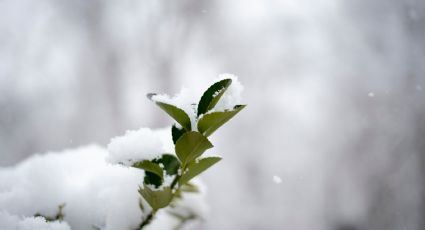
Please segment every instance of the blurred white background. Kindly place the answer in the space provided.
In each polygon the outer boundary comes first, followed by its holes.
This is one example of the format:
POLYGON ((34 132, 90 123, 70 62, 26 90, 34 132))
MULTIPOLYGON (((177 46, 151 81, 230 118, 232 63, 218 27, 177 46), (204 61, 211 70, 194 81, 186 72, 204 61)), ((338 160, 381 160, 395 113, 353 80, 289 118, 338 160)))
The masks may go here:
POLYGON ((244 100, 248 107, 212 137, 216 152, 225 159, 203 176, 208 187, 208 201, 211 206, 210 218, 204 222, 203 229, 247 229, 354 230, 358 229, 425 230, 425 36, 425 2, 417 0, 347 0, 343 1, 321 0, 214 1, 198 0, 167 1, 155 0, 138 1, 132 0, 110 1, 88 0, 1 0, 0 5, 0 167, 13 166, 32 154, 65 149, 91 143, 107 144, 111 137, 121 135, 127 130, 142 127, 163 127, 171 124, 171 119, 144 97, 149 92, 177 93, 181 87, 204 87, 219 74, 227 72, 237 75, 245 87, 244 100), (273 183, 273 176, 281 177, 282 183, 273 183))

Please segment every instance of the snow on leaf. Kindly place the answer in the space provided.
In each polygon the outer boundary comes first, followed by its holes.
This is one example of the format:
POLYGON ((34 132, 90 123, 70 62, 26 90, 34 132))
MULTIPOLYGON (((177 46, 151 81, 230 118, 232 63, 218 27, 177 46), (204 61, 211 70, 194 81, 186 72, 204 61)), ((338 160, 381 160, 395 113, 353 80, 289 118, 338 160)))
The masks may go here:
POLYGON ((168 175, 176 175, 180 166, 180 162, 179 161, 174 155, 170 154, 163 154, 160 158, 156 159, 153 160, 153 162, 164 165, 164 169, 168 175))
POLYGON ((173 105, 162 102, 158 102, 157 100, 156 104, 162 109, 179 123, 182 127, 188 131, 192 130, 191 129, 191 122, 190 118, 187 113, 183 110, 173 105))
POLYGON ((201 98, 198 104, 197 115, 200 116, 200 115, 205 113, 212 109, 217 103, 232 82, 232 80, 230 79, 224 79, 220 81, 215 83, 208 88, 204 93, 201 98))

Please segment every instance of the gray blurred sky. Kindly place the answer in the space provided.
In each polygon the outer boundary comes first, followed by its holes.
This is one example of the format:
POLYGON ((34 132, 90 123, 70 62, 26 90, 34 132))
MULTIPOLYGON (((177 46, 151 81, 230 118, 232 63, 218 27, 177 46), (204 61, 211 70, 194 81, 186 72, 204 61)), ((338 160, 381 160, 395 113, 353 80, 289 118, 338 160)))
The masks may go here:
POLYGON ((0 166, 13 165, 31 154, 64 149, 94 142, 105 146, 111 137, 123 134, 125 130, 169 125, 171 121, 146 99, 145 94, 151 92, 177 93, 181 87, 202 87, 220 73, 228 72, 237 75, 245 86, 244 99, 249 107, 212 137, 217 152, 224 156, 224 161, 204 177, 208 186, 211 217, 205 224, 204 229, 395 229, 419 230, 425 228, 425 115, 425 3, 420 1, 375 0, 337 1, 325 0, 309 1, 305 0, 265 1, 246 0, 226 1, 156 1, 100 1, 0 0, 0 166), (282 178, 282 184, 274 184, 272 178, 275 174, 282 178))

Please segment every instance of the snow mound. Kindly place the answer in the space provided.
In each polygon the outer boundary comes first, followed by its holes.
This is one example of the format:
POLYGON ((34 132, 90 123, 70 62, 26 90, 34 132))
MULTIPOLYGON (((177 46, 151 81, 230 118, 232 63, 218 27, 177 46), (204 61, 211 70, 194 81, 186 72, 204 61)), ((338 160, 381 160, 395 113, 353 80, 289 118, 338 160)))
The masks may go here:
MULTIPOLYGON (((150 209, 147 203, 143 201, 146 213, 142 213, 139 204, 141 197, 138 193, 138 188, 142 183, 144 174, 142 170, 109 163, 105 160, 110 157, 106 149, 96 145, 90 145, 75 149, 65 150, 61 152, 52 152, 41 155, 35 155, 15 166, 0 169, 0 230, 67 230, 71 229, 78 230, 91 230, 95 229, 110 230, 131 230, 136 228, 150 209), (36 213, 51 217, 56 215, 60 204, 66 204, 63 210, 64 216, 64 222, 47 222, 41 217, 33 218, 36 213)), ((183 216, 195 213, 199 219, 203 219, 207 213, 207 206, 204 198, 205 194, 205 189, 199 181, 193 180, 200 189, 200 193, 183 194, 183 199, 178 201, 176 208, 160 209, 161 213, 147 229, 156 230, 169 230, 179 224, 179 220, 169 212, 171 211, 183 216)), ((165 129, 157 131, 152 131, 160 137, 166 134, 165 129)), ((131 131, 132 135, 139 131, 131 131)), ((168 148, 164 144, 162 148, 168 148)))
MULTIPOLYGON (((95 145, 91 145, 72 150, 68 150, 58 153, 49 153, 42 155, 35 155, 14 167, 0 168, 0 210, 6 211, 12 215, 30 217, 37 213, 47 216, 54 216, 57 212, 59 205, 64 204, 65 221, 74 229, 91 230, 95 227, 108 230, 121 229, 131 229, 137 226, 142 216, 139 206, 139 195, 137 191, 139 182, 143 180, 143 171, 107 164, 105 160, 107 153, 106 149, 95 145)), ((35 228, 40 221, 36 217, 34 221, 30 218, 24 223, 34 223, 35 228)), ((15 219, 14 224, 20 224, 23 220, 15 219)))

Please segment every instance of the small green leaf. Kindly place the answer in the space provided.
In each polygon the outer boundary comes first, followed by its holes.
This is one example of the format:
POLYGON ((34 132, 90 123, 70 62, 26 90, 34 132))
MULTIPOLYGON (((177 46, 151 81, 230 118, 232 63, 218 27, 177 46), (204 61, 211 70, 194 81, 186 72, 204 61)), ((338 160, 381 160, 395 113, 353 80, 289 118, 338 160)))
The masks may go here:
POLYGON ((215 156, 210 156, 212 157, 207 157, 199 159, 193 162, 188 165, 187 170, 182 176, 179 181, 179 184, 184 184, 188 182, 189 180, 198 175, 216 163, 221 160, 221 157, 215 156))
POLYGON ((155 101, 156 104, 163 110, 173 118, 184 128, 189 131, 191 130, 191 121, 189 117, 184 110, 181 109, 173 105, 162 102, 156 101, 151 98, 157 94, 151 93, 146 96, 149 98, 149 99, 155 101))
POLYGON ((156 163, 152 162, 148 160, 145 160, 141 161, 134 163, 132 167, 138 168, 147 171, 145 172, 150 172, 155 174, 163 179, 163 169, 156 163))
POLYGON ((163 178, 154 173, 147 171, 145 171, 144 184, 148 184, 153 185, 156 187, 162 186, 163 178))
POLYGON ((168 175, 176 175, 179 168, 180 167, 180 163, 178 159, 174 155, 170 154, 164 154, 158 159, 154 159, 153 162, 158 164, 162 164, 164 165, 164 169, 168 175))
POLYGON ((208 139, 198 132, 190 131, 192 132, 187 132, 182 135, 176 143, 175 146, 175 151, 183 166, 188 165, 186 164, 198 157, 205 151, 208 149, 213 147, 213 146, 209 141, 208 139))
POLYGON ((199 193, 200 191, 198 187, 198 186, 195 185, 191 183, 187 183, 183 184, 180 188, 181 191, 186 192, 195 193, 199 193))
POLYGON ((204 93, 201 98, 199 103, 198 104, 197 115, 200 116, 200 115, 205 113, 209 110, 213 108, 230 85, 232 81, 231 79, 224 79, 211 85, 204 93))
POLYGON ((141 195, 147 202, 152 208, 155 211, 161 208, 167 207, 170 202, 171 202, 173 195, 170 187, 165 187, 161 190, 153 190, 148 186, 144 186, 144 188, 139 188, 139 192, 141 195))
POLYGON ((173 124, 172 129, 172 137, 174 144, 178 141, 177 140, 187 131, 183 128, 179 129, 180 128, 177 128, 175 124, 173 124))
POLYGON ((220 112, 215 112, 204 115, 198 122, 198 128, 199 132, 206 136, 209 136, 221 126, 228 121, 245 107, 247 105, 237 105, 231 110, 220 112))

